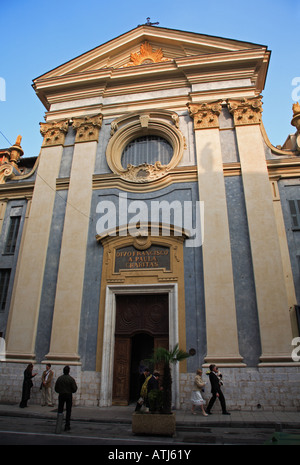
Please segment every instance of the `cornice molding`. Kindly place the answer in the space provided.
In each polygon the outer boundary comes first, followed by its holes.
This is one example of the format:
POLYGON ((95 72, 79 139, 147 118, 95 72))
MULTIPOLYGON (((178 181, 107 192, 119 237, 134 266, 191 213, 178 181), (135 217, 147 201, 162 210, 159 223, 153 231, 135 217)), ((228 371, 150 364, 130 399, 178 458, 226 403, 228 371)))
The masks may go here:
POLYGON ((0 200, 25 199, 31 199, 33 194, 35 182, 33 181, 24 182, 20 182, 8 183, 0 185, 0 200))
MULTIPOLYGON (((154 180, 150 182, 141 184, 124 179, 118 175, 113 173, 107 174, 97 174, 93 175, 93 190, 104 189, 119 189, 128 192, 150 192, 165 188, 175 183, 193 182, 197 182, 197 168, 194 166, 188 167, 176 168, 168 172, 165 177, 154 180)), ((67 190, 69 187, 70 178, 58 178, 56 182, 56 190, 67 190)))
MULTIPOLYGON (((93 190, 119 189, 123 191, 135 193, 133 192, 151 192, 165 188, 173 184, 197 182, 197 166, 178 167, 169 171, 165 177, 146 184, 139 184, 125 180, 115 174, 97 174, 93 175, 93 190)), ((288 158, 282 158, 266 160, 267 167, 270 179, 276 178, 279 179, 300 178, 300 158, 296 157, 290 157, 288 158)), ((18 176, 18 182, 12 182, 0 185, 0 200, 6 200, 27 198, 30 199, 33 194, 35 183, 34 181, 20 181, 18 176)), ((232 176, 241 176, 241 166, 239 162, 233 163, 223 163, 223 172, 225 177, 232 176)), ((56 183, 56 191, 69 189, 70 178, 57 178, 56 183)))
POLYGON ((267 165, 269 176, 276 177, 279 179, 296 178, 294 177, 300 178, 300 160, 297 156, 292 158, 284 158, 267 160, 267 165))
POLYGON ((101 175, 93 175, 93 190, 102 189, 117 188, 123 191, 132 192, 150 192, 162 189, 176 183, 188 183, 197 181, 197 169, 195 165, 190 167, 178 167, 169 171, 165 176, 147 183, 140 183, 132 182, 129 180, 124 179, 115 174, 101 175))
MULTIPOLYGON (((51 104, 71 98, 78 99, 90 96, 106 96, 110 94, 117 95, 126 93, 133 81, 134 87, 129 93, 138 93, 144 91, 149 83, 159 89, 164 81, 176 81, 190 85, 201 82, 208 82, 212 80, 221 80, 249 78, 256 92, 261 92, 264 86, 265 78, 269 57, 269 53, 265 47, 242 50, 229 50, 213 53, 205 53, 172 58, 167 61, 152 62, 148 64, 129 66, 123 66, 119 68, 83 69, 83 65, 76 71, 62 74, 61 76, 49 73, 34 80, 35 92, 49 111, 51 104)), ((146 54, 140 55, 140 59, 147 59, 146 54)), ((161 60, 166 59, 162 56, 161 60)))

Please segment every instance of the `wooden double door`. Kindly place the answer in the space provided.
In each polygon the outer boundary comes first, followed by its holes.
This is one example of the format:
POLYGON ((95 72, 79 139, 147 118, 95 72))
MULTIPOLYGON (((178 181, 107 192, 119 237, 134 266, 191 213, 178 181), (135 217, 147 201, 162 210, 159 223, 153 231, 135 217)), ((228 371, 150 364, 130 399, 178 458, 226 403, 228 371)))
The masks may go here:
POLYGON ((131 295, 116 295, 116 315, 115 338, 114 363, 113 396, 112 400, 114 405, 128 405, 130 401, 135 401, 139 398, 138 385, 138 380, 140 371, 147 363, 147 359, 151 359, 154 348, 161 347, 169 348, 169 317, 168 294, 135 294, 131 295))

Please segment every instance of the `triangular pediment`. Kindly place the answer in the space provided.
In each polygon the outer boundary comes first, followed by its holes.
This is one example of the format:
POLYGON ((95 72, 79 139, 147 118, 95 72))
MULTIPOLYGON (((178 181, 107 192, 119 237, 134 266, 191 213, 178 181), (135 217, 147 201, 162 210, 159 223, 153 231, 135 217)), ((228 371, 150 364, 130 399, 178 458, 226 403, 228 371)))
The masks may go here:
POLYGON ((261 48, 267 48, 261 45, 188 32, 143 25, 136 28, 110 41, 95 48, 44 74, 36 79, 45 79, 104 69, 116 69, 152 63, 169 62, 178 59, 204 55, 224 53, 261 48))

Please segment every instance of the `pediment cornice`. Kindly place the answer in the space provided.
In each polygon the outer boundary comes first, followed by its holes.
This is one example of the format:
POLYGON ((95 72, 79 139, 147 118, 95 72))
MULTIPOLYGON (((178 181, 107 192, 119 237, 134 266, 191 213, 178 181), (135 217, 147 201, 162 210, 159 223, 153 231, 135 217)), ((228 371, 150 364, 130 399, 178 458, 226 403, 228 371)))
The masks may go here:
POLYGON ((130 63, 130 58, 132 54, 140 54, 142 45, 146 42, 151 46, 154 52, 161 49, 164 60, 171 60, 180 58, 221 53, 226 52, 236 52, 244 50, 248 50, 267 49, 262 45, 254 44, 240 41, 169 29, 146 26, 140 26, 132 30, 85 53, 65 63, 37 78, 42 79, 69 74, 81 73, 86 71, 107 68, 122 68, 130 63))
POLYGON ((124 87, 124 83, 130 84, 133 79, 137 84, 136 88, 139 93, 139 82, 163 82, 167 80, 171 81, 175 79, 190 85, 206 80, 239 79, 242 69, 244 76, 249 78, 259 93, 263 89, 270 53, 265 46, 233 40, 150 26, 140 26, 135 29, 116 38, 72 60, 37 78, 33 82, 33 86, 44 105, 49 109, 51 103, 62 100, 64 94, 73 95, 75 99, 86 98, 87 90, 89 95, 102 95, 111 88, 124 87))

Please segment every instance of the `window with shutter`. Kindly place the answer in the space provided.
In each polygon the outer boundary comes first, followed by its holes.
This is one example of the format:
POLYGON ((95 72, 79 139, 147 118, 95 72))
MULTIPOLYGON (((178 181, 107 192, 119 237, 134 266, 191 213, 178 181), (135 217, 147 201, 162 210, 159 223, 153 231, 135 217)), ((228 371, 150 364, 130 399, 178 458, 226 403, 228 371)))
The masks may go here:
POLYGON ((9 282, 10 276, 10 269, 3 269, 1 270, 0 271, 0 311, 4 311, 5 310, 7 295, 9 282))

